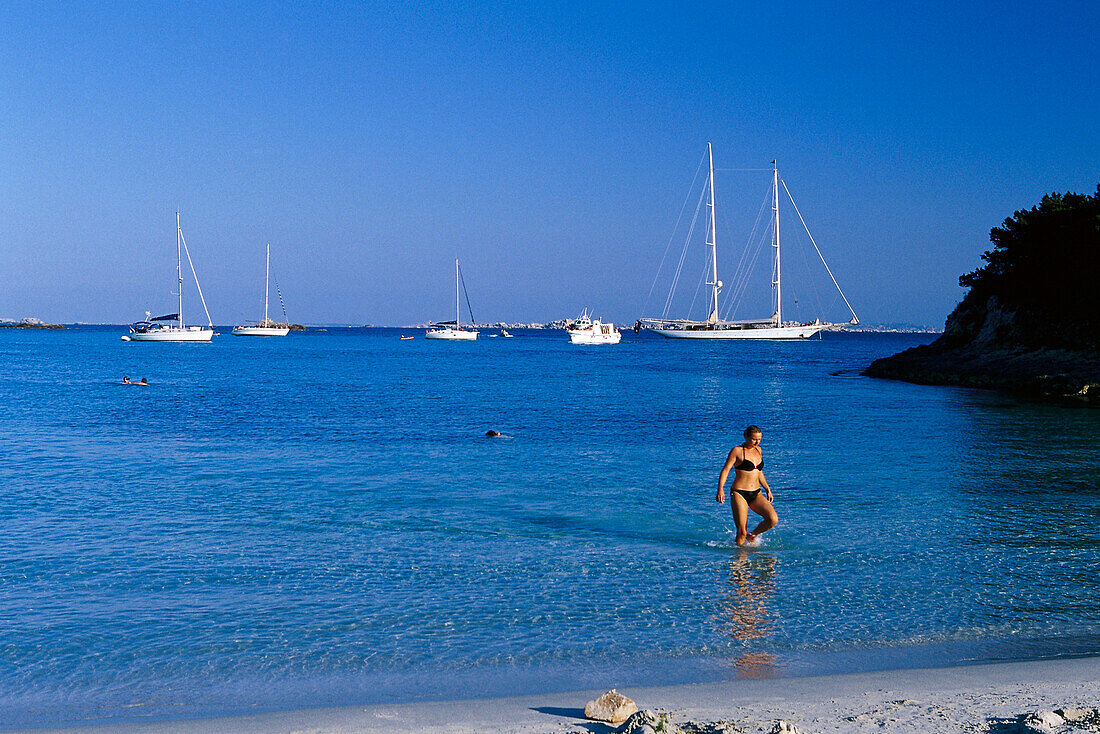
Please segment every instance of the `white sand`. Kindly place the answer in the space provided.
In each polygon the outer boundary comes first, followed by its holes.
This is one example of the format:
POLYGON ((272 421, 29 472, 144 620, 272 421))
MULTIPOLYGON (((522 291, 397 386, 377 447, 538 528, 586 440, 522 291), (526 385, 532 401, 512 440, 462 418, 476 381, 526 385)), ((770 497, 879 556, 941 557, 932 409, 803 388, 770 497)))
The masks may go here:
MULTIPOLYGON (((1100 707, 1100 657, 1068 660, 1029 662, 797 678, 783 678, 665 687, 620 689, 643 709, 662 709, 671 712, 674 723, 726 720, 735 722, 743 732, 769 732, 778 720, 790 721, 809 734, 876 732, 1007 732, 1015 730, 1003 722, 1040 709, 1100 707)), ((49 731, 96 734, 109 731, 142 734, 297 732, 446 732, 452 734, 487 732, 559 733, 570 732, 608 733, 613 728, 583 719, 583 705, 603 691, 578 692, 462 701, 343 707, 192 720, 84 726, 49 731)))

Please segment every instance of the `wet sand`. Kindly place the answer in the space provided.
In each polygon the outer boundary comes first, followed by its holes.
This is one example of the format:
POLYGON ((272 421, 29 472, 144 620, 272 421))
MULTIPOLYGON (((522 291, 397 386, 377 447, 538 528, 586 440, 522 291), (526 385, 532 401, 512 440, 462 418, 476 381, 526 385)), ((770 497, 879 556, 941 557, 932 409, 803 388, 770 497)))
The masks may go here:
MULTIPOLYGON (((935 669, 906 670, 795 678, 781 678, 620 690, 644 709, 661 709, 671 714, 672 723, 730 721, 742 732, 770 732, 781 719, 809 734, 864 732, 936 733, 947 732, 1018 732, 1017 717, 1039 710, 1100 707, 1100 657, 1063 660, 1006 663, 935 669)), ((614 727, 583 719, 583 705, 603 691, 597 690, 501 698, 311 709, 201 719, 95 724, 46 730, 87 734, 109 732, 140 734, 310 732, 434 732, 454 734, 481 732, 522 732, 526 734, 577 732, 609 733, 614 727)), ((1088 731, 1063 726, 1045 731, 1088 731)))

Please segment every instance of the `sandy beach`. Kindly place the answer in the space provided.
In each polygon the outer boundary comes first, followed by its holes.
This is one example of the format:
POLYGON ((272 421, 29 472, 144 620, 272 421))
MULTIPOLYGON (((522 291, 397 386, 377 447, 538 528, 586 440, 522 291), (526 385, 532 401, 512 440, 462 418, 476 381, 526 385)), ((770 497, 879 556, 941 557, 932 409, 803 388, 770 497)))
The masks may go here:
MULTIPOLYGON (((901 670, 841 675, 755 680, 621 690, 642 708, 668 712, 674 724, 728 721, 744 732, 772 732, 779 721, 789 722, 807 734, 834 732, 1000 732, 1033 731, 1020 725, 1021 717, 1040 710, 1091 709, 1100 706, 1100 657, 1063 660, 1007 663, 935 669, 901 670)), ((81 733, 122 732, 133 734, 208 732, 212 733, 433 732, 463 734, 478 732, 521 732, 528 734, 579 732, 606 733, 616 728, 584 719, 583 705, 603 691, 582 691, 505 698, 310 709, 228 717, 169 721, 117 723, 32 730, 81 733)), ((1097 725, 1078 722, 1034 731, 1099 731, 1097 725)))

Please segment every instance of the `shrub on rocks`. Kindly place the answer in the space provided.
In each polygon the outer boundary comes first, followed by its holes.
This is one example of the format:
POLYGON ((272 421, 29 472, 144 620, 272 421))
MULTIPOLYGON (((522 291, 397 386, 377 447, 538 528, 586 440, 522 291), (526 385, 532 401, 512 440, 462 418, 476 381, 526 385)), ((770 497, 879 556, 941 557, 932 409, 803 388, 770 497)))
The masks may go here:
POLYGON ((731 721, 719 720, 710 722, 696 722, 692 721, 684 724, 680 730, 685 734, 742 734, 742 730, 731 721))
POLYGON ((792 723, 780 720, 773 727, 770 731, 770 734, 805 734, 792 723))
POLYGON ((639 711, 630 716, 622 726, 616 730, 619 734, 679 734, 680 730, 672 723, 668 714, 648 709, 639 711))
POLYGON ((1038 711, 1025 716, 1022 723, 1025 731, 1048 732, 1060 727, 1065 723, 1065 719, 1052 711, 1038 711))

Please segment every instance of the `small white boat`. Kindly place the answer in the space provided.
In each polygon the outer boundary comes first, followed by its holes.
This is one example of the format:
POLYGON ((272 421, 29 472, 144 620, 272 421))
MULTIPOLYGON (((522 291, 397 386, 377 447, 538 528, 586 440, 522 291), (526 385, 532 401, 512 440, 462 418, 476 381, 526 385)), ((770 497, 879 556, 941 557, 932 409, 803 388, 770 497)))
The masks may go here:
POLYGON ((621 339, 621 334, 613 324, 605 324, 598 320, 594 320, 590 318, 585 308, 581 316, 566 327, 571 343, 578 344, 618 344, 621 339))
POLYGON ((500 337, 511 338, 514 336, 506 330, 507 329, 502 328, 500 333, 500 337))
MULTIPOLYGON (((268 316, 270 267, 270 245, 267 245, 267 251, 265 275, 265 294, 264 317, 262 321, 252 325, 237 325, 232 330, 233 335, 248 336, 286 336, 289 332, 289 327, 278 326, 268 316)), ((285 307, 284 308, 284 318, 286 318, 285 307)), ((280 294, 280 304, 282 299, 280 294)))
POLYGON ((438 322, 426 331, 425 338, 440 340, 476 340, 479 332, 473 329, 463 328, 460 321, 460 302, 459 298, 461 285, 461 278, 458 259, 456 257, 456 317, 454 321, 438 322))
POLYGON ((150 312, 146 311, 146 320, 131 324, 128 341, 159 342, 209 342, 214 334, 210 317, 179 223, 179 213, 177 212, 177 283, 179 300, 177 312, 152 318, 150 312), (208 320, 208 327, 186 325, 183 318, 183 303, 182 253, 186 253, 201 301, 208 320))

